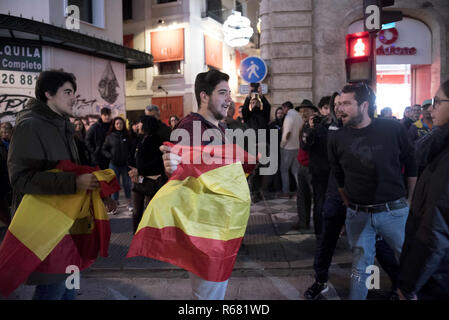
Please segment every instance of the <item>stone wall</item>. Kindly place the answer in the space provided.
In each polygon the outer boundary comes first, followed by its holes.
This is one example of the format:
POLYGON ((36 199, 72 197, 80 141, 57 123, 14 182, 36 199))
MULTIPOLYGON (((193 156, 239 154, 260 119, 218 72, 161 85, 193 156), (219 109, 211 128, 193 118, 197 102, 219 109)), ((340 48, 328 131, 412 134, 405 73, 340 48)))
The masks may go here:
MULTIPOLYGON (((344 60, 346 56, 345 37, 349 25, 362 18, 363 0, 262 0, 260 10, 262 22, 261 47, 261 55, 269 66, 269 74, 266 80, 270 88, 270 100, 274 106, 278 106, 288 99, 296 105, 305 98, 310 99, 316 104, 323 95, 328 95, 342 87, 346 80, 344 60)), ((431 90, 432 94, 436 91, 441 81, 449 78, 449 59, 448 55, 449 43, 449 1, 443 0, 418 1, 414 0, 396 0, 396 5, 390 9, 401 10, 405 16, 422 21, 429 27, 432 33, 432 51, 431 90)))

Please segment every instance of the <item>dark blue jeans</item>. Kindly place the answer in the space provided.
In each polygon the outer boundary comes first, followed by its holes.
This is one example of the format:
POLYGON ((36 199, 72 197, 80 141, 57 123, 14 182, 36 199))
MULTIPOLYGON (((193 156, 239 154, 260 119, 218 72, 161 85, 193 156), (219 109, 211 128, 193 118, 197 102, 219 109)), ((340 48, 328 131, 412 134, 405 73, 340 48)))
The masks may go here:
MULTIPOLYGON (((319 243, 316 249, 314 263, 314 268, 316 275, 316 281, 323 283, 328 281, 328 273, 332 260, 332 259, 341 231, 346 219, 346 208, 340 199, 332 198, 327 197, 323 207, 323 228, 319 243)), ((397 262, 393 251, 386 242, 386 241, 379 237, 376 242, 376 258, 382 268, 388 275, 392 283, 392 289, 395 290, 397 286, 399 270, 399 266, 397 262)))
MULTIPOLYGON (((114 170, 113 171, 115 172, 117 180, 120 184, 120 178, 121 176, 122 180, 121 184, 124 190, 125 195, 126 199, 130 200, 131 198, 131 180, 128 174, 129 168, 128 170, 128 166, 117 166, 111 163, 109 164, 109 168, 114 170)), ((117 192, 112 195, 112 199, 116 201, 118 200, 119 196, 119 192, 117 192)))
POLYGON ((37 285, 35 289, 34 296, 33 294, 32 300, 74 300, 76 297, 76 289, 67 289, 65 280, 60 282, 52 284, 44 285, 37 285))

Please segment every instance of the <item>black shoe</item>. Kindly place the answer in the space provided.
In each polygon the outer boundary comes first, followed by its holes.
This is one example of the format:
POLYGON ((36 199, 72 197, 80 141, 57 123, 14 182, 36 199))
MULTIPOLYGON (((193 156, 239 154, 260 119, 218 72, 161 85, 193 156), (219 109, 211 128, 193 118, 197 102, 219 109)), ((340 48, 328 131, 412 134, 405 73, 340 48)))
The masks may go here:
POLYGON ((305 299, 310 300, 314 300, 322 293, 323 293, 327 292, 329 288, 328 289, 327 283, 320 283, 316 281, 315 281, 313 285, 309 288, 308 288, 304 294, 305 299))

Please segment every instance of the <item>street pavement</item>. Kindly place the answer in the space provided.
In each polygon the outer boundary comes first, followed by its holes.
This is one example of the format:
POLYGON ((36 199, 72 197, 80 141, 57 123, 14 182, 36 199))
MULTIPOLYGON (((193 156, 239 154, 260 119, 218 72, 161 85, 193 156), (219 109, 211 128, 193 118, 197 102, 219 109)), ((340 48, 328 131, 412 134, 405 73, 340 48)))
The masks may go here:
MULTIPOLYGON (((282 199, 272 196, 270 200, 264 199, 252 205, 247 229, 228 287, 225 300, 301 300, 305 291, 314 281, 313 264, 316 240, 312 230, 301 233, 290 228, 297 221, 296 198, 282 199)), ((125 258, 133 236, 131 212, 127 210, 127 203, 121 193, 117 214, 109 215, 112 232, 108 258, 101 257, 87 270, 82 272, 77 299, 90 300, 188 300, 192 299, 188 273, 182 269, 167 263, 143 257, 125 258)), ((350 250, 345 236, 340 237, 330 270, 329 290, 318 299, 335 300, 344 300, 348 296, 351 261, 350 250)), ((369 299, 386 299, 390 284, 385 274, 381 271, 381 290, 370 290, 369 299)), ((35 287, 22 285, 6 299, 11 300, 30 300, 35 287)), ((0 235, 6 231, 0 229, 0 235)))

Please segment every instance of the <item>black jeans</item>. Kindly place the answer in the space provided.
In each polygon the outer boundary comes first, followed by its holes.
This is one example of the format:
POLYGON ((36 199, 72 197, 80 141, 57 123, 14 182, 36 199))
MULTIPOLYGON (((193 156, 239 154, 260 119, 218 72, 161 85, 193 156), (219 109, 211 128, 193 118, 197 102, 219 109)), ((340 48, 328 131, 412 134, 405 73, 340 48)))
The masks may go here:
MULTIPOLYGON (((346 208, 340 199, 330 198, 326 198, 323 208, 323 230, 315 253, 314 266, 316 281, 322 283, 328 281, 328 272, 337 243, 343 226, 344 226, 346 217, 346 208)), ((379 238, 376 242, 376 258, 382 268, 388 275, 392 284, 392 290, 396 290, 398 283, 399 265, 395 258, 393 250, 389 247, 385 240, 379 238)))
POLYGON ((298 172, 298 181, 297 200, 296 198, 297 203, 298 223, 300 228, 310 228, 311 206, 312 202, 311 177, 308 169, 309 168, 301 165, 298 172))
POLYGON ((164 185, 167 180, 164 174, 156 180, 145 178, 145 179, 143 184, 133 184, 132 195, 132 199, 134 207, 133 212, 133 229, 134 233, 136 232, 139 224, 142 218, 144 211, 148 205, 151 200, 160 188, 164 185))
POLYGON ((328 176, 318 176, 312 175, 313 200, 313 213, 314 231, 316 236, 320 236, 322 232, 323 226, 323 210, 325 201, 328 182, 328 176))

